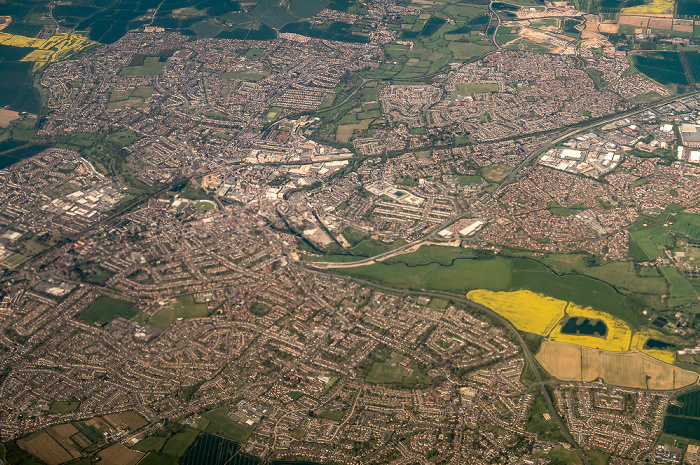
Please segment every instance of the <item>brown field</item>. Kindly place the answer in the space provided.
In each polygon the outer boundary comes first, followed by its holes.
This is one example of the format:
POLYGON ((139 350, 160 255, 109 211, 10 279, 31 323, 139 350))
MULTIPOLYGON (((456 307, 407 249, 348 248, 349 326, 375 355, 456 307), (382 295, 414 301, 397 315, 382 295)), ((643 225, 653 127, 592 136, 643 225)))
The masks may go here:
POLYGON ((68 438, 63 436, 57 432, 55 428, 50 427, 45 429, 45 432, 53 439, 74 458, 79 458, 80 454, 73 448, 73 444, 68 438))
POLYGON ((608 33, 617 33, 619 28, 619 24, 601 23, 599 26, 599 32, 608 33))
POLYGON ((75 434, 79 431, 72 424, 69 423, 58 425, 51 427, 56 433, 62 437, 66 438, 70 438, 70 437, 75 434))
POLYGON ((120 443, 117 443, 99 452, 98 455, 101 459, 101 463, 105 465, 136 465, 145 454, 144 453, 128 449, 120 443))
POLYGON ((572 344, 552 341, 547 340, 543 342, 540 350, 536 357, 545 370, 553 376, 564 381, 580 381, 591 382, 601 377, 607 384, 640 389, 664 390, 677 389, 698 382, 698 375, 663 362, 640 352, 614 352, 584 347, 572 344))
POLYGON ((623 25, 629 25, 637 27, 642 27, 646 28, 649 21, 649 17, 645 16, 638 16, 621 14, 619 17, 618 24, 623 25))
POLYGON ((693 22, 692 20, 688 20, 674 19, 673 24, 673 30, 676 31, 684 32, 688 32, 692 33, 693 31, 693 22))
POLYGON ((49 465, 57 465, 64 462, 72 460, 73 456, 56 442, 47 432, 43 432, 30 439, 21 439, 17 441, 18 445, 27 452, 35 456, 44 462, 49 465))
POLYGON ((673 26, 673 18, 650 18, 648 27, 652 28, 661 29, 671 30, 673 26))
POLYGON ((18 118, 19 118, 19 113, 15 111, 4 109, 0 109, 0 128, 6 128, 10 122, 18 118))
POLYGON ((114 414, 107 415, 102 418, 115 428, 122 424, 126 425, 129 429, 133 431, 144 426, 149 423, 145 420, 137 413, 133 411, 127 411, 114 414))

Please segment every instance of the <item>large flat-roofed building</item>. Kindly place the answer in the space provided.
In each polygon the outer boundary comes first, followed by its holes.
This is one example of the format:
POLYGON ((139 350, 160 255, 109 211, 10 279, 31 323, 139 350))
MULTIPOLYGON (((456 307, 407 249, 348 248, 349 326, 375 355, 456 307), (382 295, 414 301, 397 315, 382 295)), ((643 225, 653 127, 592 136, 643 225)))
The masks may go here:
POLYGON ((690 147, 700 147, 700 125, 686 124, 682 124, 680 130, 681 128, 681 138, 684 145, 690 147))

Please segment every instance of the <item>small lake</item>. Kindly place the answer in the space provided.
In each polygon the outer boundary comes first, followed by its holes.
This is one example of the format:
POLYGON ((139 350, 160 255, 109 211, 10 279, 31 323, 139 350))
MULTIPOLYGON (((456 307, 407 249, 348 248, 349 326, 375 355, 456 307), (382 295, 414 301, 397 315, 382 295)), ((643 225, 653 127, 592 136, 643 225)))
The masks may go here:
POLYGON ((582 335, 604 337, 607 333, 608 329, 606 324, 601 320, 593 320, 586 318, 571 317, 562 328, 561 333, 573 335, 582 335))

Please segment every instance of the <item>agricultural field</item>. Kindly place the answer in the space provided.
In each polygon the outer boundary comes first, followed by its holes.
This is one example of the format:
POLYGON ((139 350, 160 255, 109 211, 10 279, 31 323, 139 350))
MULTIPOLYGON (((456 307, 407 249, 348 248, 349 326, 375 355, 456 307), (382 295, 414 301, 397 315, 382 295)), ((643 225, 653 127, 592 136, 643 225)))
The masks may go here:
POLYGON ((176 457, 180 457, 196 439, 199 435, 200 431, 190 428, 188 428, 183 432, 175 434, 168 439, 162 449, 162 453, 176 457))
POLYGON ((113 320, 119 317, 130 319, 136 316, 139 312, 130 302, 113 298, 108 296, 101 296, 90 304, 89 306, 78 315, 78 318, 89 323, 105 323, 113 320))
POLYGON ((627 14, 674 14, 674 0, 648 0, 646 4, 623 8, 621 12, 627 14))
POLYGON ((680 58, 678 52, 663 51, 654 51, 652 52, 643 52, 632 55, 633 61, 635 68, 650 78, 664 85, 674 84, 686 86, 689 83, 680 58))
POLYGON ((205 434, 200 436, 181 458, 179 462, 180 465, 253 465, 258 462, 243 454, 238 454, 240 447, 238 443, 226 439, 209 434, 205 434))
POLYGON ((661 267, 660 270, 669 283, 669 295, 668 303, 670 307, 674 307, 698 302, 698 296, 695 290, 685 277, 680 273, 676 267, 661 267))
POLYGON ((26 438, 18 440, 17 443, 20 447, 49 465, 56 465, 79 457, 80 455, 72 449, 67 442, 64 446, 42 429, 40 432, 34 433, 26 438))
POLYGON ((496 292, 481 289, 468 292, 467 297, 472 300, 491 309, 514 324, 517 329, 546 337, 564 316, 567 302, 540 295, 526 290, 511 292, 496 292))
POLYGON ((565 381, 582 381, 589 382, 601 378, 608 384, 639 389, 665 390, 676 389, 695 383, 698 379, 698 375, 655 359, 648 355, 638 352, 614 352, 584 347, 574 344, 545 340, 536 358, 546 371, 558 379, 565 381))
POLYGON ((140 451, 145 452, 149 452, 153 451, 158 452, 162 449, 165 444, 167 440, 165 437, 150 436, 138 442, 133 448, 140 451))
POLYGON ((100 458, 100 464, 111 465, 136 465, 142 458, 145 454, 142 452, 128 449, 120 443, 117 443, 101 451, 96 455, 100 458))

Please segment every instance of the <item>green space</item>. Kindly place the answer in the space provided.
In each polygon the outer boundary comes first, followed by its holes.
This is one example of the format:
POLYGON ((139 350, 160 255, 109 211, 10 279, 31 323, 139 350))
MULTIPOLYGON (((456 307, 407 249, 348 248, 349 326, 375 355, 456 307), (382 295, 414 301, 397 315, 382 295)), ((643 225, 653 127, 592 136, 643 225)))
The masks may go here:
POLYGON ((405 368, 399 365, 392 366, 384 363, 375 362, 370 372, 366 377, 366 381, 370 383, 400 383, 403 379, 405 368))
POLYGON ((498 84, 492 83, 482 83, 478 84, 457 84, 457 91, 450 92, 450 98, 454 100, 461 97, 469 96, 476 93, 497 92, 498 90, 498 84))
POLYGON ((166 455, 159 454, 155 452, 150 452, 139 462, 139 465, 177 465, 178 461, 177 457, 166 455))
MULTIPOLYGON (((633 253, 633 259, 643 261, 652 260, 665 256, 662 250, 659 246, 667 247, 671 245, 670 238, 667 228, 662 226, 653 226, 647 228, 635 230, 630 233, 630 239, 638 248, 643 254, 637 254, 637 256, 633 253)), ((631 246, 630 251, 633 252, 631 246)))
POLYGON ((78 409, 80 405, 79 401, 75 399, 67 401, 55 401, 50 404, 49 412, 54 413, 65 413, 74 411, 78 409))
POLYGON ((229 417, 229 411, 228 406, 224 406, 201 415, 210 422, 206 428, 205 432, 241 443, 246 441, 253 431, 254 427, 246 427, 229 417))
POLYGON ((213 202, 205 200, 201 201, 200 201, 195 204, 195 209, 201 212, 206 212, 211 211, 216 209, 216 204, 213 202))
POLYGON ((149 436, 140 441, 132 447, 135 449, 144 452, 152 452, 150 451, 158 452, 162 449, 165 444, 167 440, 165 437, 149 436))
POLYGON ((550 413, 541 394, 539 392, 535 397, 535 401, 531 410, 527 427, 528 432, 536 434, 540 440, 555 442, 563 442, 566 441, 557 424, 554 420, 545 418, 544 415, 550 413))
POLYGON ((270 74, 269 71, 240 70, 242 71, 237 71, 227 72, 220 75, 222 79, 232 80, 233 79, 237 80, 253 82, 257 82, 261 80, 270 74))
POLYGON ((670 307, 674 307, 698 302, 698 297, 693 287, 683 275, 679 271, 676 267, 671 266, 669 267, 660 267, 660 271, 669 283, 669 294, 668 303, 670 307))
POLYGON ((163 73, 167 61, 161 57, 153 57, 149 56, 145 57, 143 65, 139 66, 128 66, 121 68, 120 74, 124 76, 149 75, 159 75, 163 73))
POLYGON ((652 79, 664 85, 673 84, 681 85, 685 86, 689 84, 681 59, 678 52, 666 51, 651 51, 647 52, 643 52, 632 55, 633 64, 636 69, 652 79))
POLYGON ((165 329, 176 320, 179 318, 190 318, 203 317, 208 315, 209 311, 205 303, 195 303, 193 295, 178 296, 176 301, 169 306, 159 311, 148 320, 149 324, 161 329, 165 329))
POLYGON ((180 457, 195 440, 200 433, 200 431, 192 428, 186 428, 184 432, 177 433, 170 437, 162 448, 163 453, 176 457, 180 457))
POLYGON ((271 311, 271 307, 268 305, 264 303, 260 302, 253 302, 250 306, 250 312, 257 316, 263 316, 267 314, 271 311))
MULTIPOLYGON (((590 277, 578 274, 557 274, 543 264, 529 258, 498 258, 486 256, 475 257, 473 251, 458 248, 435 246, 422 246, 418 251, 389 258, 383 262, 352 268, 344 268, 333 271, 393 287, 415 290, 429 289, 463 295, 472 289, 487 289, 495 291, 526 289, 562 300, 571 301, 582 306, 589 306, 621 318, 636 328, 638 324, 623 295, 609 284, 590 277)), ((633 284, 638 285, 637 281, 632 278, 633 284)), ((603 274, 612 273, 606 270, 603 274)))
POLYGON ((90 304, 89 306, 78 315, 78 318, 89 323, 105 323, 120 317, 124 318, 128 320, 136 316, 139 312, 131 302, 120 300, 107 296, 101 296, 90 304))
POLYGON ((334 421, 341 421, 345 413, 346 412, 344 412, 340 410, 326 410, 318 414, 318 417, 334 421))
POLYGON ((460 186, 477 185, 481 185, 483 181, 482 177, 478 175, 463 175, 458 177, 458 182, 460 186))

